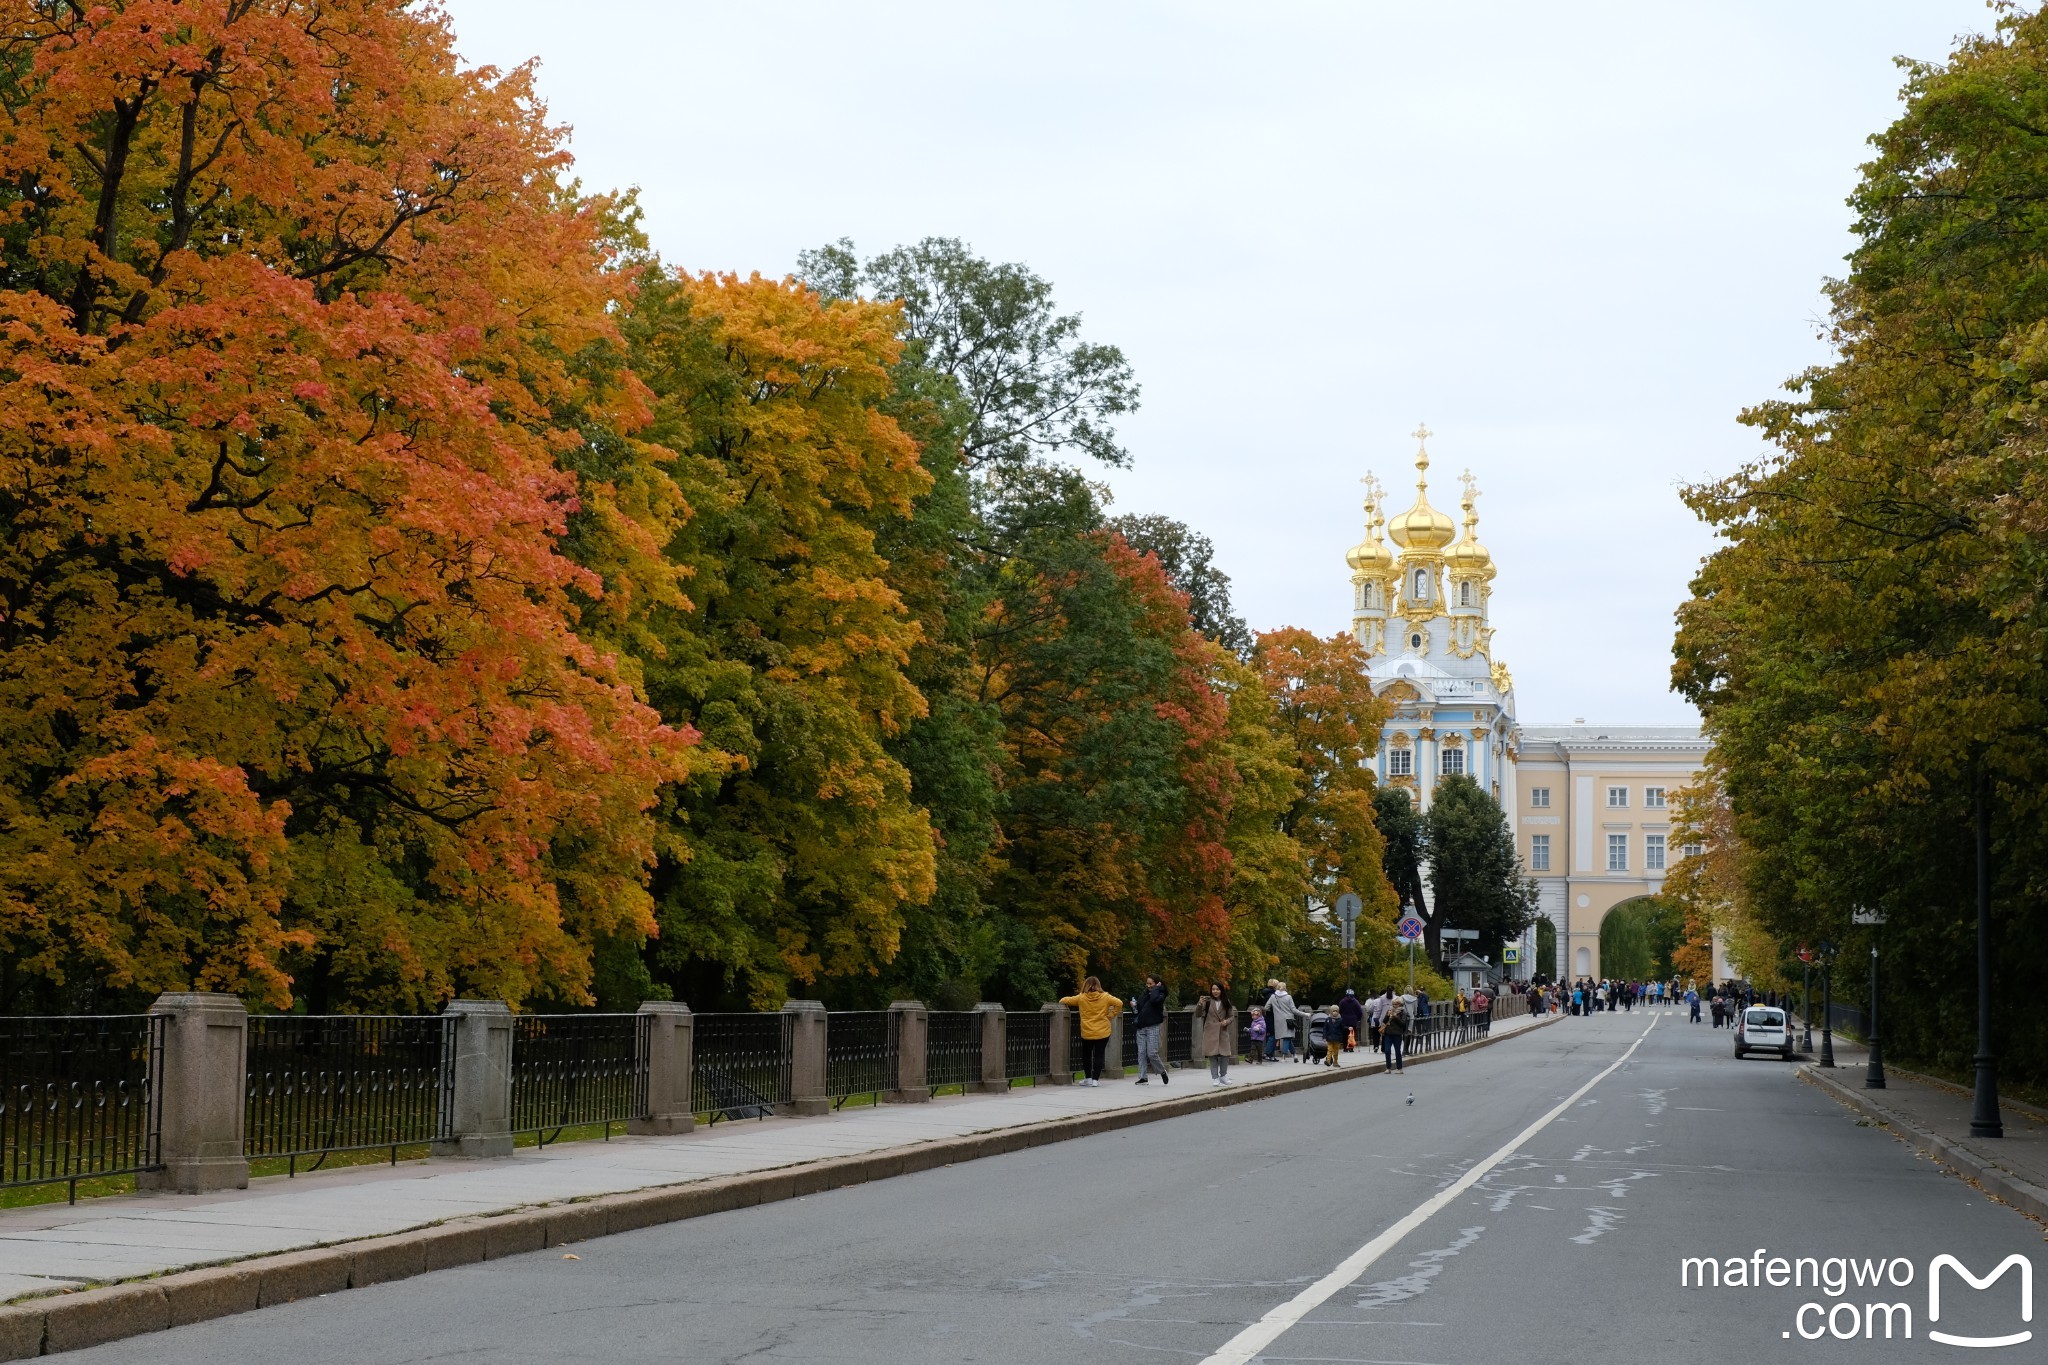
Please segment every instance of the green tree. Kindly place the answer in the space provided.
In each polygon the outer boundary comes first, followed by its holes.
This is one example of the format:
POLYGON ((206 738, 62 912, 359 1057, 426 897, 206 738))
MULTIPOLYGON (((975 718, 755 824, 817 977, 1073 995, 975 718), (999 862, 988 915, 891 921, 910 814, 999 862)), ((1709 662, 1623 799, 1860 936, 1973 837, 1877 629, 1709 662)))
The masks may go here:
POLYGON ((1849 910, 1868 904, 1891 912, 1886 934, 1899 968, 1886 1037, 1903 1055, 1961 1066, 1974 1041, 1972 803, 1984 790, 1994 818, 1996 1017, 2006 1059, 2034 1078, 2048 1075, 2048 1026, 2009 983, 2034 980, 2048 967, 2039 853, 2048 837, 2048 672, 2048 599, 2040 566, 2048 557, 2048 274, 2048 225, 2036 208, 2048 195, 2048 18, 2005 9, 1993 34, 1964 39, 1946 63, 1909 65, 1902 116, 1880 135, 1852 200, 1859 240, 1847 275, 1830 286, 1835 361, 1794 378, 1790 396, 1744 415, 1777 449, 1726 478, 1686 490, 1687 501, 1726 541, 1703 568, 1681 613, 1674 683, 1699 706, 1710 733, 1731 871, 1688 909, 1759 937, 1740 956, 1769 970, 1790 941, 1848 938, 1849 910))
POLYGON ((1384 872, 1401 905, 1413 907, 1419 916, 1427 902, 1423 890, 1422 870, 1426 854, 1426 834, 1424 821, 1406 790, 1398 787, 1382 787, 1374 792, 1374 815, 1384 846, 1383 862, 1384 872))
POLYGON ((1441 777, 1434 790, 1430 808, 1423 818, 1423 844, 1429 860, 1430 898, 1426 937, 1432 959, 1441 957, 1440 932, 1447 926, 1478 932, 1479 952, 1498 962, 1500 945, 1518 936, 1536 916, 1536 884, 1523 872, 1506 817, 1498 803, 1467 774, 1441 777))
POLYGON ((1233 611, 1230 594, 1230 578, 1214 565, 1214 548, 1209 538, 1170 518, 1157 515, 1124 515, 1109 519, 1108 526, 1139 552, 1157 558, 1169 582, 1188 598, 1188 612, 1192 626, 1203 635, 1241 656, 1250 654, 1254 641, 1244 620, 1233 611))

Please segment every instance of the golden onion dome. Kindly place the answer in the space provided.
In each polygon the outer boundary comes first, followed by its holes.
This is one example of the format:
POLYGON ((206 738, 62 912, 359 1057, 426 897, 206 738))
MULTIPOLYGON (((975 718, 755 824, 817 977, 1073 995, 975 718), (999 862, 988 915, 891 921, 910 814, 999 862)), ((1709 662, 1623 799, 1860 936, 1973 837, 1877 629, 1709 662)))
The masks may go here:
POLYGON ((1464 478, 1466 492, 1462 505, 1465 513, 1463 538, 1446 554, 1447 563, 1452 570, 1481 574, 1489 579, 1495 573, 1490 554, 1478 540, 1476 530, 1478 518, 1475 506, 1477 491, 1468 470, 1464 478))
POLYGON ((1417 499, 1414 506, 1388 521, 1388 534, 1404 551, 1439 552, 1455 538, 1457 527, 1451 517, 1430 505, 1426 495, 1426 472, 1429 462, 1425 439, 1430 435, 1425 425, 1413 433, 1418 438, 1418 450, 1415 463, 1418 470, 1417 499))
POLYGON ((1369 495, 1365 503, 1367 518, 1366 538, 1347 552, 1345 558, 1348 565, 1356 572, 1367 574, 1383 574, 1391 571, 1396 557, 1381 538, 1382 521, 1378 501, 1380 489, 1368 474, 1369 495))

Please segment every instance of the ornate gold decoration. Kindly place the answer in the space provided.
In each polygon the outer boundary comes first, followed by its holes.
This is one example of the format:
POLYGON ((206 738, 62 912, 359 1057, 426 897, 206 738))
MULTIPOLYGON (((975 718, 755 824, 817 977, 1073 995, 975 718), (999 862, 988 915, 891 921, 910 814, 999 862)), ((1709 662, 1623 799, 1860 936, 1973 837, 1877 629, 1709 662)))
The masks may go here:
POLYGON ((1426 472, 1430 462, 1425 440, 1432 434, 1423 424, 1413 434, 1419 442, 1415 462, 1418 471, 1417 500, 1409 510, 1393 518, 1387 525, 1388 535, 1407 554, 1433 557, 1452 541, 1457 529, 1451 518, 1429 505, 1426 494, 1426 472))
POLYGON ((1503 695, 1513 691, 1513 683, 1510 671, 1504 663, 1496 661, 1492 663, 1491 674, 1491 679, 1496 690, 1503 695))
POLYGON ((1434 729, 1425 725, 1419 729, 1417 733, 1418 739, 1422 741, 1434 742, 1436 738, 1436 733, 1434 729))

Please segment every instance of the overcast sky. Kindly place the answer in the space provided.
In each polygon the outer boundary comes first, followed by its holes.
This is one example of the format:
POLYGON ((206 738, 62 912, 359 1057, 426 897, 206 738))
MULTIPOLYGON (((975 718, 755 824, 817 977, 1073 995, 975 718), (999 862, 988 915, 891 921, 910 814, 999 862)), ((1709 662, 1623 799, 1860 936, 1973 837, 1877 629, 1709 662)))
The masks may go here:
POLYGON ((1956 35, 1990 25, 1983 0, 1770 0, 1764 3, 1165 3, 931 3, 624 0, 587 8, 549 0, 448 0, 465 58, 503 66, 538 57, 541 85, 591 187, 640 186, 654 243, 674 265, 782 275, 801 249, 847 235, 864 254, 936 234, 1043 274, 1093 338, 1122 346, 1143 383, 1143 409, 1123 424, 1135 467, 1110 476, 1118 511, 1170 514, 1209 535, 1250 624, 1335 631, 1349 624, 1345 549, 1361 536, 1359 476, 1377 470, 1398 510, 1413 498, 1412 428, 1432 427, 1432 502, 1455 511, 1458 473, 1469 466, 1481 485, 1482 539, 1496 555, 1495 654, 1514 670, 1523 721, 1690 722, 1691 709, 1667 691, 1672 614, 1710 541, 1677 499, 1680 484, 1731 470, 1759 449, 1735 414, 1824 356, 1820 286, 1849 248, 1847 196, 1871 135, 1896 116, 1897 56, 1940 59, 1956 35))

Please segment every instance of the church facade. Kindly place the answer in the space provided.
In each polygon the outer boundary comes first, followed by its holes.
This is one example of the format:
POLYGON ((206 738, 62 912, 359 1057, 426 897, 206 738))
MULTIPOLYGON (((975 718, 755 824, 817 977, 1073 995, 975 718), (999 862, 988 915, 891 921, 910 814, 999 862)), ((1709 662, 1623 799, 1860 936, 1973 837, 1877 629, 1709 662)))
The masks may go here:
POLYGON ((1352 575, 1352 632, 1368 653, 1371 684, 1389 708, 1375 767, 1380 784, 1405 789, 1419 809, 1428 810, 1436 785, 1446 776, 1466 773, 1499 802, 1511 825, 1524 867, 1538 884, 1540 908, 1556 927, 1557 959, 1537 963, 1533 928, 1525 937, 1515 975, 1599 976, 1599 925, 1616 907, 1657 892, 1682 850, 1671 845, 1669 799, 1699 771, 1707 746, 1696 726, 1522 726, 1516 715, 1512 674, 1494 655, 1490 599, 1497 566, 1478 537, 1477 486, 1469 470, 1463 477, 1459 520, 1431 505, 1428 495, 1428 428, 1416 430, 1416 496, 1409 509, 1389 516, 1385 490, 1371 474, 1366 475, 1365 538, 1345 555, 1352 575))

